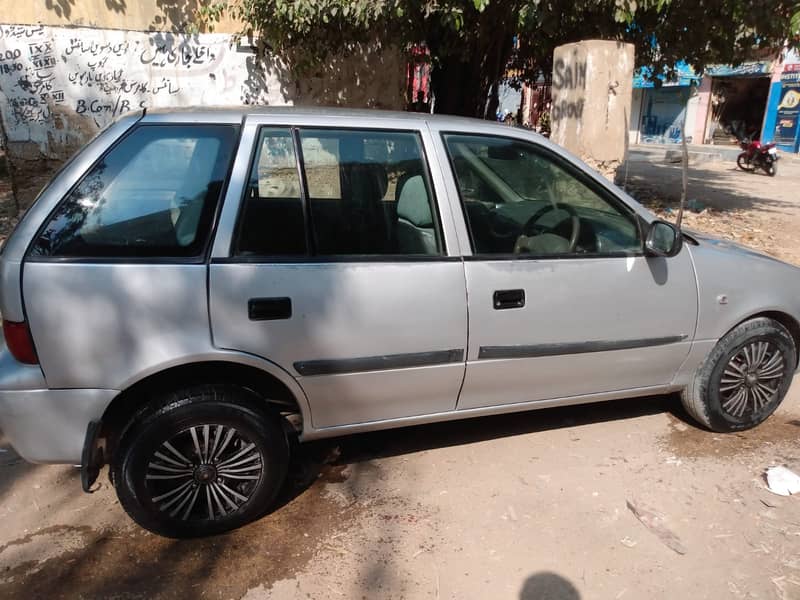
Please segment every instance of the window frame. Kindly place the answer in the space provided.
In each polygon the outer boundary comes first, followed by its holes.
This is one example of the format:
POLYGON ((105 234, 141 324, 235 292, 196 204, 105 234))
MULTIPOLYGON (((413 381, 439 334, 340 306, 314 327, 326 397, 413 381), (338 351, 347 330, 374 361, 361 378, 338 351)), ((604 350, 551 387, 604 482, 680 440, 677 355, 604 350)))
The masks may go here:
POLYGON ((347 125, 314 124, 258 123, 248 161, 247 174, 240 196, 227 256, 213 258, 212 263, 245 263, 268 264, 379 262, 430 262, 461 261, 461 256, 450 256, 445 238, 439 199, 431 173, 431 163, 423 133, 420 129, 347 125), (308 186, 300 134, 304 131, 355 132, 397 134, 412 134, 416 139, 420 149, 420 158, 423 163, 423 173, 432 206, 432 213, 439 254, 434 255, 420 254, 321 254, 317 251, 313 225, 313 215, 309 205, 308 186), (251 173, 260 149, 261 133, 265 130, 288 130, 291 134, 299 180, 306 239, 306 254, 267 255, 236 255, 238 241, 240 236, 251 173))
POLYGON ((27 262, 36 263, 107 264, 205 264, 209 258, 226 194, 231 181, 231 175, 242 133, 242 123, 202 122, 179 122, 138 122, 117 139, 87 168, 80 175, 59 200, 41 223, 27 245, 23 260, 27 262), (157 256, 55 256, 33 255, 33 248, 53 218, 94 169, 101 163, 127 139, 142 128, 160 128, 179 128, 201 127, 231 128, 234 132, 234 137, 224 174, 223 184, 217 197, 210 221, 204 234, 205 238, 197 254, 189 256, 173 256, 169 255, 157 256))
MULTIPOLYGON (((311 242, 308 221, 308 210, 303 171, 297 153, 297 142, 293 126, 274 124, 258 124, 255 133, 247 164, 246 176, 243 182, 228 250, 228 262, 264 262, 263 258, 276 259, 265 262, 293 262, 277 260, 282 257, 290 259, 309 256, 309 251, 311 242), (291 140, 300 190, 300 199, 303 216, 306 254, 268 255, 244 255, 238 254, 238 245, 244 223, 245 210, 251 182, 251 176, 263 144, 262 133, 266 130, 286 131, 290 140, 291 140)), ((212 261, 219 262, 219 258, 212 261)))
POLYGON ((566 158, 546 147, 533 141, 519 137, 479 132, 475 133, 448 129, 438 132, 459 202, 459 206, 470 244, 471 255, 463 257, 465 261, 520 260, 597 259, 640 257, 645 256, 643 222, 641 217, 626 203, 610 191, 598 184, 585 172, 566 158), (614 208, 618 209, 621 216, 629 219, 635 227, 638 239, 637 250, 605 253, 562 253, 540 254, 523 253, 519 254, 509 253, 477 253, 473 233, 461 188, 447 140, 447 136, 458 136, 464 138, 485 138, 523 144, 532 149, 533 153, 552 163, 585 186, 614 208))

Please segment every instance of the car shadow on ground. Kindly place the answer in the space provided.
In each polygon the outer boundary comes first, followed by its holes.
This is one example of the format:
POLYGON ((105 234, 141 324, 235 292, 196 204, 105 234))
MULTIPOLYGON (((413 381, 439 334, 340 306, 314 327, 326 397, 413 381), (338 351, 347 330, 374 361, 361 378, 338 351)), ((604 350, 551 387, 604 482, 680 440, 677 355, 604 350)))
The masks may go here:
POLYGON ((375 459, 396 456, 438 448, 476 443, 505 437, 611 421, 618 421, 666 412, 694 427, 694 422, 683 409, 678 396, 673 394, 628 399, 480 417, 360 434, 307 444, 309 451, 316 456, 338 456, 333 464, 368 461, 375 459))

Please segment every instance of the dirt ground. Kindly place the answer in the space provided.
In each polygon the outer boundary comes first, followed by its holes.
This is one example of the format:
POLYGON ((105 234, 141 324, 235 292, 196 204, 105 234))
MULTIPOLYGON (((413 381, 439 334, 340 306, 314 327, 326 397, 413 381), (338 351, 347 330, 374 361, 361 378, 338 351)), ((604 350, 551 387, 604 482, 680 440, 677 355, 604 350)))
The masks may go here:
MULTIPOLYGON (((193 541, 165 540, 139 529, 124 515, 104 474, 97 493, 81 494, 78 471, 68 466, 37 466, 24 463, 0 437, 0 598, 186 598, 261 599, 416 598, 553 600, 714 598, 800 599, 800 497, 779 497, 766 490, 763 475, 767 466, 784 465, 800 473, 800 383, 796 383, 780 410, 760 428, 734 435, 718 435, 696 428, 674 396, 644 398, 486 418, 349 437, 301 447, 279 510, 255 523, 228 535, 193 541)), ((800 164, 786 161, 776 179, 733 171, 727 163, 703 165, 693 170, 689 197, 715 209, 686 217, 687 226, 716 231, 800 264, 800 164)), ((629 165, 629 188, 645 200, 668 208, 681 173, 675 167, 642 162, 629 165)))
MULTIPOLYGON (((684 214, 684 225, 687 229, 699 231, 739 242, 791 263, 800 265, 800 170, 800 160, 787 155, 779 163, 779 174, 772 178, 762 172, 747 173, 738 169, 734 161, 706 163, 690 167, 688 182, 687 209, 684 214)), ((681 190, 682 171, 679 165, 662 162, 636 161, 629 164, 626 189, 632 196, 667 220, 675 221, 681 190)), ((624 179, 625 170, 621 169, 620 176, 624 179)))

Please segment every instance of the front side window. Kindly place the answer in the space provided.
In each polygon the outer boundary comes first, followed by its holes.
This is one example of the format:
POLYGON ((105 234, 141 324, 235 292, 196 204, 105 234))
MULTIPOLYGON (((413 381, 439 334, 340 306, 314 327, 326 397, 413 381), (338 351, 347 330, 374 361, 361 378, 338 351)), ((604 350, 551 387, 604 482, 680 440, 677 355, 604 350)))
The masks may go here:
POLYGON ((88 173, 52 214, 30 250, 33 257, 194 257, 202 253, 207 241, 238 133, 238 127, 207 125, 144 125, 137 128, 109 151, 88 173))
POLYGON ((630 254, 642 250, 635 219, 628 211, 582 181, 573 171, 532 144, 508 138, 454 134, 444 134, 444 140, 465 210, 475 254, 551 256, 556 255, 609 255, 630 254))

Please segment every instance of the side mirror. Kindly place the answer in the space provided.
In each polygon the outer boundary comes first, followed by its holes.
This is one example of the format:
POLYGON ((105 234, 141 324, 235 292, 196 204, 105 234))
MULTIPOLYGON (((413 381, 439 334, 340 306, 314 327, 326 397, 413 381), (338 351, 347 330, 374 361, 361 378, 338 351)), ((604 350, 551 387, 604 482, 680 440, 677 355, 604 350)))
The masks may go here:
POLYGON ((656 220, 650 223, 645 242, 645 249, 647 254, 655 256, 670 257, 677 255, 680 251, 682 247, 682 236, 679 230, 671 223, 661 220, 656 220))

